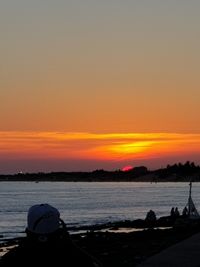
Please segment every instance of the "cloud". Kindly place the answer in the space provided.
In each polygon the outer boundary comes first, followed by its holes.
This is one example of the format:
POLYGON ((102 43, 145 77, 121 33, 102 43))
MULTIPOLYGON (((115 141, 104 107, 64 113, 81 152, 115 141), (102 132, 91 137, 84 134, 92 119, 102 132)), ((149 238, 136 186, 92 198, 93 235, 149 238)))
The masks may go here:
POLYGON ((110 133, 106 134, 84 133, 51 132, 0 132, 0 158, 18 157, 23 158, 59 158, 63 159, 67 158, 86 159, 111 159, 144 157, 153 157, 156 155, 172 154, 182 152, 200 152, 200 134, 188 134, 166 133, 110 133))
POLYGON ((0 172, 6 173, 15 172, 18 170, 29 172, 38 171, 67 171, 101 169, 119 169, 124 166, 130 164, 134 166, 143 165, 155 167, 164 166, 169 163, 180 162, 183 160, 192 160, 198 163, 200 159, 200 134, 155 133, 110 133, 106 134, 94 133, 79 133, 57 132, 8 132, 2 131, 0 134, 0 172))

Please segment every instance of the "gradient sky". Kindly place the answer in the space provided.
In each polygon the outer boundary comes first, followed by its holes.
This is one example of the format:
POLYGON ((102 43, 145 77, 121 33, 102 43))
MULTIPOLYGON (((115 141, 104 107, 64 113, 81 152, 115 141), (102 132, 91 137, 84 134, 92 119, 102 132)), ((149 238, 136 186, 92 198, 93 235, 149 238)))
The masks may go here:
POLYGON ((200 119, 199 115, 200 81, 199 71, 200 67, 200 1, 196 0, 103 0, 99 1, 91 0, 1 0, 0 5, 0 97, 1 101, 0 110, 0 172, 64 170, 89 170, 98 168, 115 169, 128 165, 142 164, 151 167, 159 167, 175 161, 193 160, 200 164, 200 119))

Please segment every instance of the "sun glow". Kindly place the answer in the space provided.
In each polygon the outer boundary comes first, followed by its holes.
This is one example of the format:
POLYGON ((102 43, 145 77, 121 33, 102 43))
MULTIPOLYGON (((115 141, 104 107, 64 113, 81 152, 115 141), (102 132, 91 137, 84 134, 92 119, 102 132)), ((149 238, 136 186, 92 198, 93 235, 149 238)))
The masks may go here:
POLYGON ((154 142, 150 141, 139 141, 139 142, 119 144, 113 145, 108 148, 111 151, 115 153, 126 154, 134 154, 145 151, 152 147, 155 142, 156 144, 155 140, 154 142))
POLYGON ((200 135, 188 134, 158 133, 118 133, 103 134, 85 133, 50 132, 0 132, 0 158, 14 158, 18 157, 23 158, 41 158, 74 159, 118 160, 123 159, 150 158, 158 157, 168 155, 177 155, 190 152, 191 153, 200 152, 200 135))

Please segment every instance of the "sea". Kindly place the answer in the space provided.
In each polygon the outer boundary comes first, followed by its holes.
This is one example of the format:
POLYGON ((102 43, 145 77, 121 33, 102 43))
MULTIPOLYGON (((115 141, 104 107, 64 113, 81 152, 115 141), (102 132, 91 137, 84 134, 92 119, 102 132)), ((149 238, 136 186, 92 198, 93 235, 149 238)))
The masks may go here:
MULTIPOLYGON (((181 182, 163 182, 152 183, 142 182, 0 182, 0 241, 25 235, 25 230, 27 222, 27 213, 29 208, 35 204, 47 203, 54 206, 59 210, 61 217, 68 226, 80 226, 91 225, 126 220, 144 219, 147 212, 151 209, 155 211, 157 218, 169 215, 172 207, 178 207, 180 214, 187 203, 189 192, 189 183, 181 182)), ((193 183, 192 192, 192 197, 198 211, 200 209, 200 183, 193 183)))

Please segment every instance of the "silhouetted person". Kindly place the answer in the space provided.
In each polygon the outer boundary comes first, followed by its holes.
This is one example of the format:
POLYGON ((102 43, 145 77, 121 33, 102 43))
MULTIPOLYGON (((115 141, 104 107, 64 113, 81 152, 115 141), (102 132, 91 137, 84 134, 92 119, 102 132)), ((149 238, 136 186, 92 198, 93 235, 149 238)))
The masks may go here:
POLYGON ((175 216, 175 212, 174 207, 172 207, 170 212, 170 216, 174 218, 175 216))
POLYGON ((182 215, 183 217, 187 217, 188 215, 188 211, 187 207, 184 207, 183 212, 182 210, 182 215))
POLYGON ((149 213, 148 211, 145 219, 145 220, 149 222, 155 222, 156 220, 156 215, 154 211, 153 210, 149 210, 149 213))
POLYGON ((42 204, 40 205, 35 205, 30 208, 28 213, 26 234, 28 235, 19 243, 19 246, 12 249, 1 258, 0 262, 0 266, 28 266, 59 266, 60 263, 62 266, 77 267, 81 266, 90 267, 96 267, 101 265, 97 260, 75 245, 72 241, 66 229, 65 224, 60 218, 60 214, 57 209, 48 204, 42 204))
POLYGON ((174 211, 175 217, 179 217, 180 215, 178 208, 176 207, 174 211))

